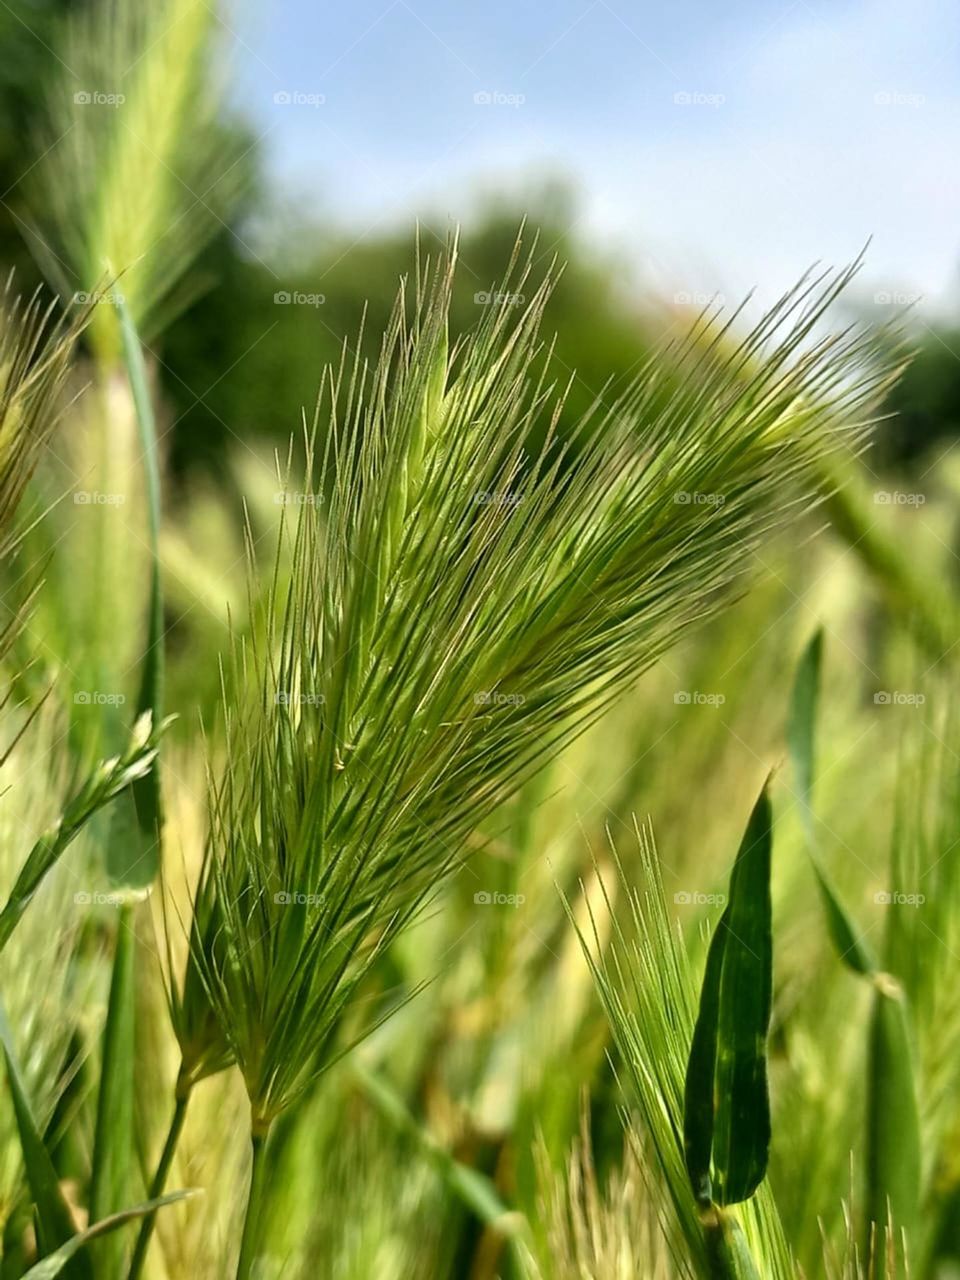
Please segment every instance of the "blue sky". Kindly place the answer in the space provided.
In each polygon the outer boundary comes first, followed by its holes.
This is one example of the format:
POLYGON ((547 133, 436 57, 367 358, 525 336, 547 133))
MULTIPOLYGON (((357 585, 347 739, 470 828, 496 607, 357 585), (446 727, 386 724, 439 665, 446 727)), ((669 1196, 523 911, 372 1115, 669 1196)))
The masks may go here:
POLYGON ((953 294, 960 254, 960 6, 951 0, 742 0, 733 7, 697 0, 637 4, 636 0, 469 0, 357 0, 336 4, 291 0, 241 0, 231 16, 235 100, 260 134, 277 197, 346 223, 358 236, 409 224, 423 211, 467 222, 482 189, 522 193, 548 174, 564 174, 580 188, 579 228, 607 252, 624 252, 638 276, 674 290, 737 293, 755 284, 771 295, 813 260, 846 261, 873 234, 865 289, 925 297, 920 307, 941 308, 953 294))

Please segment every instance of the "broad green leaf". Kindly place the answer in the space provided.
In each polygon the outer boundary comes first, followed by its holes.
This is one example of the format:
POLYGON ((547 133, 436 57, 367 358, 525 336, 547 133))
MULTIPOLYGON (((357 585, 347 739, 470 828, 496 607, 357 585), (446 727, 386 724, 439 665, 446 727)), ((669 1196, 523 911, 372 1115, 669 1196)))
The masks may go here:
MULTIPOLYGON (((133 908, 126 904, 120 911, 106 1023, 104 1030, 100 1086, 98 1095, 90 1194, 90 1221, 95 1223, 120 1209, 129 1200, 133 1152, 135 1148, 134 1110, 135 1016, 135 972, 136 940, 133 930, 133 908)), ((96 1246, 97 1280, 113 1280, 122 1274, 125 1241, 117 1237, 96 1246)))
POLYGON ((799 805, 810 858, 824 910, 829 935, 840 959, 853 971, 862 974, 872 974, 877 966, 868 944, 855 928, 819 860, 813 815, 816 726, 819 703, 823 646, 823 629, 819 628, 809 642, 797 666, 787 727, 787 741, 792 764, 794 785, 799 805))
POLYGON ((888 1219, 892 1220, 896 1240, 905 1232, 908 1242, 915 1240, 918 1227, 922 1161, 920 1125, 913 1062, 904 995, 898 983, 888 974, 877 974, 874 980, 874 999, 870 1030, 867 1105, 867 1181, 866 1198, 867 1224, 876 1223, 878 1250, 884 1250, 888 1219))
MULTIPOLYGON (((71 1238, 76 1229, 72 1214, 62 1192, 59 1179, 35 1119, 21 1075, 14 1046, 4 1010, 0 1007, 0 1032, 6 1065, 7 1077, 27 1180, 36 1215, 38 1251, 42 1257, 49 1254, 71 1238)), ((78 1280, 92 1280, 93 1274, 89 1259, 80 1256, 71 1263, 70 1275, 78 1280)))
POLYGON ((52 1280, 61 1274, 69 1262, 90 1242, 113 1232, 130 1222, 172 1204, 200 1193, 185 1190, 171 1193, 120 1211, 101 1220, 69 1239, 52 1254, 35 1265, 24 1275, 23 1280, 52 1280))
POLYGON ((684 1108, 684 1140, 687 1169, 697 1201, 725 1205, 749 1199, 766 1174, 770 1138, 770 1121, 766 1057, 766 1043, 772 1003, 772 932, 770 886, 772 815, 766 784, 750 817, 730 880, 730 899, 711 941, 686 1076, 684 1108))
POLYGON ((696 1199, 700 1204, 711 1204, 713 1197, 711 1174, 715 1116, 715 1078, 720 1009, 719 1004, 726 933, 727 911, 723 912, 708 952, 699 1011, 688 1061, 684 1097, 684 1141, 686 1165, 696 1199))

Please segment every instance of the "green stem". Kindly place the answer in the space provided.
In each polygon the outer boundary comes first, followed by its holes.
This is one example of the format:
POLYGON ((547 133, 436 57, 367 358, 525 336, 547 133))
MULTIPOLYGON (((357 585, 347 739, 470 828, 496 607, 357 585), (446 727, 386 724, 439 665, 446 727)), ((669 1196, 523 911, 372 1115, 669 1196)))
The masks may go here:
POLYGON ((721 1208, 711 1205, 702 1218, 702 1223, 707 1249, 710 1280, 760 1280, 760 1273, 750 1252, 746 1239, 738 1222, 721 1208))
POLYGON ((452 1193, 489 1229, 505 1240, 517 1264, 518 1272, 523 1275, 525 1254, 524 1241, 529 1237, 528 1222, 520 1211, 511 1211, 501 1199, 494 1182, 478 1170, 459 1161, 437 1142, 408 1109, 401 1095, 380 1075, 358 1063, 353 1066, 356 1078, 368 1097, 401 1132, 410 1136, 438 1171, 452 1193))
MULTIPOLYGON (((106 1021, 103 1031, 101 1066, 97 1102, 89 1197, 89 1222, 95 1223, 124 1207, 130 1183, 131 1142, 134 1129, 135 1095, 136 1030, 135 1005, 137 961, 137 942, 134 930, 134 906, 125 901, 119 912, 106 1021)), ((114 1276, 123 1271, 124 1238, 113 1235, 91 1246, 95 1274, 114 1276)))
MULTIPOLYGON (((159 544, 161 511, 160 477, 156 425, 141 344, 131 314, 122 300, 119 305, 124 359, 135 410, 135 416, 142 450, 146 490, 150 560, 150 585, 147 638, 137 705, 137 715, 150 710, 155 727, 162 721, 164 671, 163 593, 161 580, 159 544)), ((135 887, 149 887, 159 871, 163 820, 158 758, 149 773, 133 782, 132 797, 141 837, 132 866, 127 855, 119 878, 135 887)))
MULTIPOLYGON (((165 1143, 149 1189, 148 1198, 152 1200, 160 1197, 165 1189, 166 1183, 185 1120, 191 1089, 189 1084, 182 1090, 178 1082, 175 1106, 165 1143)), ((156 1210, 143 1216, 128 1274, 128 1280, 137 1280, 141 1274, 156 1218, 156 1210)))
POLYGON ((266 1169, 265 1154, 268 1130, 254 1128, 251 1134, 251 1147, 252 1157, 250 1183, 236 1276, 236 1280, 250 1280, 258 1254, 266 1169))

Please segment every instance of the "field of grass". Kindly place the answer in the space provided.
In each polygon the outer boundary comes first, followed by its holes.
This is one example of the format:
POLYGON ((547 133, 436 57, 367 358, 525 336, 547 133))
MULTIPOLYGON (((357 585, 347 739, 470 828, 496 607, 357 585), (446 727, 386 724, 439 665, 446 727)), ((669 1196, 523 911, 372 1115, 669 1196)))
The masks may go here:
POLYGON ((960 1274, 960 708, 954 688, 958 610, 950 545, 960 477, 946 451, 915 481, 875 471, 874 424, 909 354, 899 332, 851 324, 842 296, 859 267, 812 273, 760 320, 712 308, 639 361, 630 378, 583 404, 549 319, 559 270, 524 228, 478 321, 464 326, 458 240, 410 235, 409 268, 382 334, 349 333, 279 453, 233 439, 217 467, 170 482, 168 443, 174 417, 158 375, 164 331, 188 295, 195 263, 237 194, 208 71, 214 21, 202 0, 98 1, 63 28, 63 66, 50 86, 23 232, 50 285, 24 299, 13 276, 0 297, 0 769, 0 1278, 115 1280, 664 1280, 668 1277, 950 1280, 960 1274), (124 107, 88 100, 95 87, 123 84, 124 107))

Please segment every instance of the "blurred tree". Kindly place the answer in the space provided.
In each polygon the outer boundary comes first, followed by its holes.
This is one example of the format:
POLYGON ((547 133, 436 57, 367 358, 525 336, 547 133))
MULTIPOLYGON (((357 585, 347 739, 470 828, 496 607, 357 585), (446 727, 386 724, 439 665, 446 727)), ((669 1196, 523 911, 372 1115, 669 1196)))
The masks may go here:
POLYGON ((897 468, 917 461, 934 446, 960 435, 960 327, 945 326, 925 329, 912 362, 890 395, 888 409, 892 416, 881 428, 878 441, 878 454, 881 461, 897 468))
MULTIPOLYGON (((174 464, 179 472, 199 462, 215 463, 233 438, 263 437, 281 445, 297 427, 304 409, 311 414, 324 361, 336 360, 345 340, 352 351, 363 326, 363 353, 373 355, 402 275, 413 276, 415 253, 413 229, 372 239, 306 227, 299 236, 315 248, 291 267, 260 261, 223 237, 204 261, 218 277, 218 287, 205 293, 166 335, 163 351, 165 388, 175 413, 174 464)), ((622 270, 591 253, 567 229, 576 218, 570 190, 551 185, 524 210, 501 203, 481 203, 462 236, 461 265, 451 322, 456 333, 473 326, 508 262, 523 215, 529 227, 539 229, 537 270, 545 269, 555 257, 567 265, 548 310, 545 337, 557 336, 554 372, 559 385, 576 373, 569 391, 567 413, 580 415, 606 387, 624 378, 648 350, 647 328, 638 308, 621 284, 622 270)), ((450 228, 425 222, 420 233, 424 253, 439 252, 450 228)))
MULTIPOLYGON (((172 325, 155 352, 170 418, 167 444, 174 473, 182 477, 198 465, 222 478, 224 453, 243 440, 283 444, 313 406, 323 364, 338 357, 343 342, 356 343, 366 306, 365 354, 375 351, 400 276, 413 274, 414 238, 410 227, 371 238, 350 227, 335 231, 316 221, 303 221, 282 232, 280 247, 264 250, 254 227, 277 228, 277 212, 260 177, 260 154, 247 127, 231 120, 223 128, 244 135, 245 194, 229 225, 209 245, 191 283, 194 300, 172 325)), ((606 386, 610 395, 648 351, 655 324, 624 285, 622 264, 590 248, 570 229, 577 221, 576 196, 568 185, 554 181, 525 202, 481 199, 464 229, 458 290, 451 320, 460 332, 478 319, 478 297, 496 285, 510 254, 522 218, 539 232, 538 252, 544 269, 555 256, 567 265, 547 313, 546 337, 557 336, 554 371, 558 382, 574 375, 565 412, 579 416, 606 386)), ((31 140, 42 85, 55 58, 58 20, 87 0, 23 0, 14 7, 0 4, 0 111, 8 127, 0 132, 0 269, 15 267, 23 289, 31 289, 41 278, 28 246, 19 188, 36 158, 31 140)), ((927 331, 912 365, 889 399, 890 418, 879 431, 876 459, 895 468, 907 465, 936 443, 960 432, 960 329, 948 326, 927 331)), ((428 219, 420 231, 425 250, 438 249, 451 228, 428 219)))
POLYGON ((77 5, 69 0, 25 0, 14 7, 0 4, 0 115, 5 125, 0 132, 0 270, 5 274, 14 267, 23 290, 32 289, 42 277, 25 240, 25 227, 17 188, 37 157, 31 141, 40 86, 54 57, 51 48, 58 19, 77 5))
MULTIPOLYGON (((324 362, 337 359, 344 340, 353 349, 366 313, 364 351, 372 355, 392 304, 399 276, 414 272, 414 238, 411 226, 374 238, 357 236, 355 227, 334 231, 315 221, 301 222, 277 237, 278 212, 260 179, 260 155, 246 127, 229 120, 223 128, 244 134, 245 194, 230 223, 209 245, 190 282, 192 300, 154 349, 169 415, 166 443, 174 473, 181 477, 199 465, 222 477, 224 452, 246 439, 283 444, 297 428, 303 410, 312 411, 324 362), (262 251, 256 227, 272 228, 279 247, 262 251)), ((641 316, 621 284, 622 268, 590 251, 569 231, 577 215, 575 196, 565 184, 552 182, 526 203, 479 199, 463 235, 458 292, 451 321, 458 332, 477 322, 485 295, 501 277, 523 216, 539 233, 537 270, 557 258, 567 266, 548 311, 546 337, 557 335, 555 374, 558 384, 573 376, 566 412, 579 416, 610 382, 624 377, 647 350, 641 316)), ((0 265, 16 268, 22 287, 29 290, 42 279, 29 248, 29 230, 23 209, 23 183, 37 157, 33 141, 43 85, 55 63, 59 21, 87 0, 27 0, 15 8, 0 4, 0 106, 10 126, 0 134, 0 265)), ((427 221, 420 231, 425 251, 439 250, 451 227, 427 221)))

